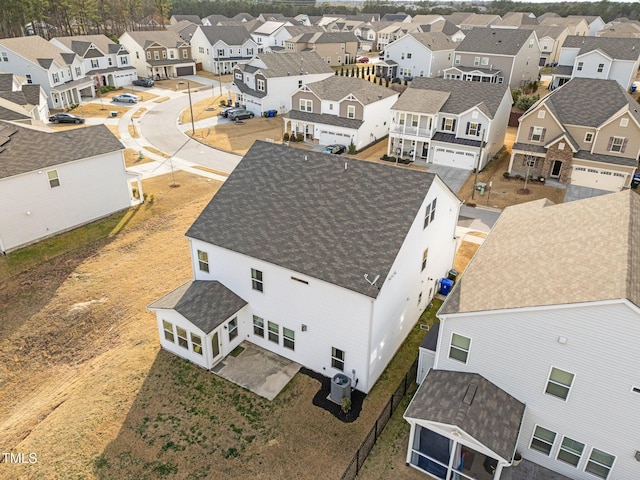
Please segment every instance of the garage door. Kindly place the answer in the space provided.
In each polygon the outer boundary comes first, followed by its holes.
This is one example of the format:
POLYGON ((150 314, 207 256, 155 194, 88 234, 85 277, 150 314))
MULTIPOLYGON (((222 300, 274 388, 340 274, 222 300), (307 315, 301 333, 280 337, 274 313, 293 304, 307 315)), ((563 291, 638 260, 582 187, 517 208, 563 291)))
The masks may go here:
POLYGON ((319 142, 322 145, 336 144, 340 144, 348 146, 350 143, 350 135, 348 134, 324 131, 320 131, 319 142))
POLYGON ((433 163, 440 165, 471 170, 475 168, 477 154, 476 153, 460 151, 441 147, 434 147, 434 154, 433 163))
POLYGON ((620 191, 624 186, 626 179, 626 174, 603 169, 580 167, 576 166, 572 168, 571 183, 573 185, 582 186, 592 188, 611 191, 620 191))
POLYGON ((186 67, 177 67, 176 69, 176 73, 178 76, 182 76, 193 75, 195 74, 193 66, 188 66, 186 67))

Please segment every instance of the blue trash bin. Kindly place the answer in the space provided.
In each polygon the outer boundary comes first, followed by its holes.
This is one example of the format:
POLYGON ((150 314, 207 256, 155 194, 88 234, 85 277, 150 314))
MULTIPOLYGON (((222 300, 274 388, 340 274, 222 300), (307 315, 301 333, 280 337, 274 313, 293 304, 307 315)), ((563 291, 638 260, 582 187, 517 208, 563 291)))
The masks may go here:
POLYGON ((636 85, 632 85, 631 88, 631 93, 635 93, 637 91, 637 87, 636 85))
POLYGON ((454 282, 450 279, 446 278, 442 278, 440 282, 440 294, 444 295, 445 297, 449 293, 452 287, 454 282))

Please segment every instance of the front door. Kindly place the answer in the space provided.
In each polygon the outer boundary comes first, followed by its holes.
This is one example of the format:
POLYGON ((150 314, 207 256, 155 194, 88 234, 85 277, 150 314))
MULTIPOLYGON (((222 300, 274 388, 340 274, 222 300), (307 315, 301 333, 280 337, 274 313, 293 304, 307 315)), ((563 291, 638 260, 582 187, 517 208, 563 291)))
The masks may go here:
POLYGON ((219 336, 218 331, 214 332, 211 338, 212 352, 212 365, 216 363, 219 359, 220 355, 220 349, 219 336))
POLYGON ((426 159, 428 155, 428 151, 429 145, 428 143, 423 143, 421 157, 426 159))
POLYGON ((562 166, 562 162, 557 160, 555 161, 554 161, 550 175, 550 176, 554 178, 558 178, 560 175, 561 170, 562 166))

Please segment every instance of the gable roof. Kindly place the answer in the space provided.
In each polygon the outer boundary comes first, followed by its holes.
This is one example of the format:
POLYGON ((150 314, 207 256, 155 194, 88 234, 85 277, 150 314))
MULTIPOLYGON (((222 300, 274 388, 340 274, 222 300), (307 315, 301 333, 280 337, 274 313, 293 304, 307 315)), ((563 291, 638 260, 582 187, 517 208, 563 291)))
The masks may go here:
POLYGON ((568 28, 565 26, 543 25, 522 25, 521 29, 527 29, 535 31, 539 40, 545 37, 549 37, 556 41, 568 28))
POLYGON ((410 87, 401 95, 399 100, 392 108, 396 110, 414 111, 418 107, 424 109, 424 113, 434 113, 435 108, 445 113, 458 114, 466 111, 476 106, 490 118, 494 117, 508 89, 508 84, 469 82, 439 78, 416 77, 412 82, 410 87))
POLYGON ((606 80, 576 77, 572 79, 539 101, 538 105, 543 104, 547 106, 563 125, 577 125, 599 127, 616 113, 628 105, 630 113, 640 124, 640 105, 614 80, 606 80))
POLYGON ((212 47, 216 42, 221 41, 230 46, 235 46, 244 44, 248 40, 252 40, 251 36, 245 28, 233 26, 199 26, 200 29, 203 33, 212 47))
POLYGON ((474 13, 462 21, 460 25, 470 26, 477 27, 482 27, 487 26, 501 19, 500 15, 490 14, 482 14, 474 13))
POLYGON ((312 74, 325 73, 334 73, 330 66, 315 52, 285 52, 281 53, 264 53, 256 55, 246 64, 237 65, 237 68, 248 71, 255 71, 259 70, 266 78, 271 78, 284 77, 290 75, 312 74), (262 63, 266 67, 261 67, 262 63))
POLYGON ((457 427, 506 460, 511 461, 516 448, 521 425, 525 411, 525 404, 521 402, 479 374, 431 369, 416 392, 403 417, 457 427))
POLYGON ((4 123, 0 121, 0 179, 77 160, 122 150, 124 146, 105 125, 99 125, 53 132, 48 132, 4 123), (42 150, 46 144, 46 155, 42 150))
POLYGON ((534 17, 529 16, 529 14, 522 12, 507 12, 500 20, 492 24, 495 27, 501 26, 502 27, 519 27, 523 25, 538 25, 538 20, 534 17))
POLYGON ((614 59, 637 61, 640 56, 640 43, 637 38, 605 37, 600 37, 578 36, 572 35, 565 38, 562 47, 571 48, 580 48, 578 55, 582 55, 595 50, 599 50, 614 59))
POLYGON ((201 18, 197 15, 182 15, 176 14, 172 16, 172 18, 177 23, 181 21, 186 21, 197 24, 201 24, 201 18))
POLYGON ((456 51, 464 52, 494 54, 515 56, 525 45, 532 34, 531 30, 509 29, 481 28, 474 28, 469 30, 464 39, 458 46, 456 51))
POLYGON ((506 208, 441 308, 440 313, 444 314, 613 300, 626 298, 640 307, 640 196, 630 190, 556 205, 545 199, 506 208), (528 257, 543 260, 522 264, 521 252, 526 252, 528 257), (500 272, 496 275, 495 266, 500 264, 500 272), (486 282, 489 275, 492 281, 486 282))
POLYGON ((451 40, 448 36, 440 32, 414 32, 407 35, 414 38, 423 45, 432 51, 447 50, 452 50, 456 48, 457 44, 451 40))
POLYGON ((459 32, 461 32, 460 28, 448 21, 444 20, 439 20, 427 25, 421 25, 422 32, 440 32, 448 36, 452 36, 459 32))
POLYGON ((172 309, 178 312, 206 334, 208 334, 245 306, 247 302, 218 281, 208 281, 194 280, 186 283, 165 295, 148 306, 149 309, 172 309))
POLYGON ((23 57, 35 64, 40 64, 43 68, 48 69, 54 61, 63 66, 72 63, 76 55, 72 53, 68 53, 39 36, 35 35, 31 36, 0 39, 0 45, 1 45, 23 57))
POLYGON ((306 151, 271 143, 256 141, 187 232, 187 236, 310 276, 373 298, 377 297, 379 290, 364 279, 365 273, 372 279, 380 275, 377 287, 381 288, 434 179, 435 174, 310 151, 306 151))
POLYGON ((202 21, 206 20, 213 26, 217 25, 219 22, 231 20, 229 18, 223 15, 219 14, 213 14, 203 18, 202 21))
POLYGON ((75 36, 55 37, 55 39, 78 55, 84 57, 90 45, 93 44, 103 55, 116 53, 120 50, 121 46, 106 36, 106 35, 97 34, 95 35, 81 35, 75 36))
POLYGON ((322 100, 339 101, 351 94, 364 105, 367 105, 398 94, 399 93, 389 89, 360 78, 352 77, 343 77, 333 75, 323 80, 305 85, 322 100))
POLYGON ((156 43, 166 48, 176 48, 189 43, 181 38, 177 32, 169 30, 154 30, 152 31, 129 31, 125 32, 137 43, 145 49, 155 43, 156 43))
POLYGON ((251 33, 262 35, 270 35, 272 34, 285 25, 286 22, 282 21, 266 21, 251 33))

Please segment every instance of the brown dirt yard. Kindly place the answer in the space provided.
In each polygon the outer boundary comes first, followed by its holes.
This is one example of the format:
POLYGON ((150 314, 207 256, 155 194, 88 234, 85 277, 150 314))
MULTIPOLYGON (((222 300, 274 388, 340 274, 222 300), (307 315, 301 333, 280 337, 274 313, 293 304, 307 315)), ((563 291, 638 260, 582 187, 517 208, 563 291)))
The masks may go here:
POLYGON ((359 419, 347 425, 311 403, 320 382, 299 373, 272 403, 159 349, 155 316, 144 307, 191 277, 188 245, 184 233, 218 188, 220 183, 179 171, 174 176, 179 187, 170 188, 170 175, 143 181, 145 191, 153 201, 0 258, 0 444, 4 452, 37 454, 37 464, 0 464, 0 479, 158 479, 316 478, 321 471, 326 478, 338 478, 414 358, 424 331, 417 327, 365 401, 359 419))

